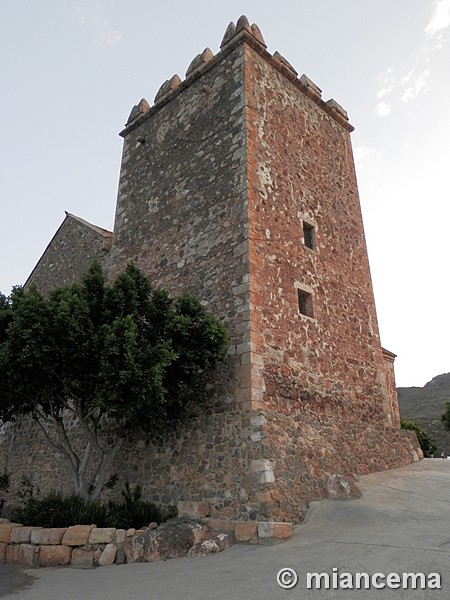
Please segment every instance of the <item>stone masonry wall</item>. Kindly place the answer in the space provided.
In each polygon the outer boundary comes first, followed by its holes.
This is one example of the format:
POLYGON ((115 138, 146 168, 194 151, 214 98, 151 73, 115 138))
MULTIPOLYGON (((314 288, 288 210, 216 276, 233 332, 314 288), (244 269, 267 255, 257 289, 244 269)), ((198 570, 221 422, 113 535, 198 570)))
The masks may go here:
POLYGON ((112 233, 100 228, 96 227, 73 215, 68 214, 25 284, 35 283, 43 295, 48 294, 53 288, 78 282, 88 270, 94 260, 97 260, 104 266, 107 253, 111 245, 112 233))
POLYGON ((363 422, 390 423, 385 374, 361 216, 349 132, 254 50, 246 45, 246 87, 248 110, 249 214, 251 303, 255 306, 252 316, 255 324, 252 339, 263 364, 258 367, 265 384, 264 405, 278 404, 279 393, 274 388, 285 388, 285 382, 292 381, 296 397, 326 399, 333 408, 341 406, 363 422), (299 313, 298 289, 312 293, 313 318, 299 313), (315 249, 310 249, 304 244, 303 222, 311 223, 315 230, 315 249))
MULTIPOLYGON (((246 219, 246 161, 244 109, 243 47, 239 46, 215 63, 213 58, 206 71, 194 70, 167 103, 157 103, 144 120, 135 125, 131 124, 124 132, 124 145, 113 241, 109 264, 110 276, 114 276, 131 260, 146 272, 152 283, 166 288, 175 293, 186 290, 199 296, 207 308, 228 324, 231 337, 230 355, 234 355, 245 338, 243 315, 248 309, 248 281, 246 219)), ((223 404, 232 407, 241 402, 238 375, 232 364, 231 371, 234 382, 223 386, 223 404)))

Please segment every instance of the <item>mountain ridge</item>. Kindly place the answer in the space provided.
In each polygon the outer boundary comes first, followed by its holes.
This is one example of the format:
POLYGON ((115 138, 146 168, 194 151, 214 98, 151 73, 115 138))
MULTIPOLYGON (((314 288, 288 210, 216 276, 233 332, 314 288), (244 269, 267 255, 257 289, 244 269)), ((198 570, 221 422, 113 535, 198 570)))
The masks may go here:
POLYGON ((442 451, 446 456, 450 456, 450 432, 446 430, 440 420, 441 416, 445 410, 445 403, 450 400, 450 373, 444 373, 434 377, 422 387, 397 387, 400 412, 401 417, 407 419, 412 419, 419 423, 427 433, 431 436, 438 447, 436 454, 439 457, 442 451))

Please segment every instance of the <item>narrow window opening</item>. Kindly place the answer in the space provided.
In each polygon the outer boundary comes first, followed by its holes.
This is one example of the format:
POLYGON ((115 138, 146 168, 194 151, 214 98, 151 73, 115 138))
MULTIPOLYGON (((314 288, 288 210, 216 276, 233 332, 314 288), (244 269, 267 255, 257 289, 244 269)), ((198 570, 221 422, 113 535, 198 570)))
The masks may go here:
POLYGON ((314 226, 304 221, 303 220, 303 225, 304 245, 313 250, 315 250, 316 246, 315 239, 315 230, 314 226))
POLYGON ((312 294, 302 290, 298 289, 298 296, 299 312, 304 315, 312 318, 314 317, 313 306, 313 301, 312 294))

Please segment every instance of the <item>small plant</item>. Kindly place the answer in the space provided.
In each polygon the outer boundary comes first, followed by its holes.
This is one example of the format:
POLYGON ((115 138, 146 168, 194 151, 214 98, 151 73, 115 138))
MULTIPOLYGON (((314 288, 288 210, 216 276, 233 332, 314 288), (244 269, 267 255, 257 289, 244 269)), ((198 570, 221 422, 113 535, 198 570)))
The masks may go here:
POLYGON ((136 485, 133 490, 127 481, 124 488, 121 493, 123 498, 122 502, 112 500, 108 502, 108 513, 113 527, 122 528, 137 527, 139 528, 147 526, 150 522, 162 523, 163 519, 163 513, 160 508, 153 503, 142 499, 142 486, 136 485))
POLYGON ((25 503, 34 498, 38 497, 40 493, 39 488, 34 484, 31 476, 26 474, 21 477, 19 484, 19 487, 17 493, 20 499, 25 503))
POLYGON ((87 500, 78 495, 63 496, 60 492, 53 492, 41 497, 35 496, 35 486, 31 483, 29 478, 25 478, 25 483, 22 490, 22 504, 12 508, 10 515, 12 520, 30 526, 54 528, 55 527, 66 527, 77 524, 90 524, 94 523, 99 527, 112 527, 124 529, 146 527, 151 522, 160 523, 176 515, 176 507, 168 507, 165 511, 153 503, 142 499, 142 488, 138 485, 133 488, 127 482, 122 493, 122 499, 105 502, 87 500))
POLYGON ((401 427, 402 429, 415 431, 421 448, 425 457, 428 458, 432 457, 436 453, 437 447, 433 439, 429 435, 416 421, 412 420, 405 419, 401 419, 401 427))

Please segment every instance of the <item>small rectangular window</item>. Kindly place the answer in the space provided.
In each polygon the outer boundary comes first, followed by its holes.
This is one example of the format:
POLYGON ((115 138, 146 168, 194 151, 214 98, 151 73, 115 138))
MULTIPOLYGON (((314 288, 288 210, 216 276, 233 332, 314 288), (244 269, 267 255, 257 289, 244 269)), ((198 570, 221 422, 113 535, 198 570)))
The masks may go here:
POLYGON ((303 222, 303 226, 304 244, 309 248, 315 250, 316 246, 315 241, 315 230, 314 226, 304 221, 303 222))
POLYGON ((313 305, 313 301, 312 294, 298 288, 298 296, 299 312, 304 315, 313 318, 314 316, 313 305))

